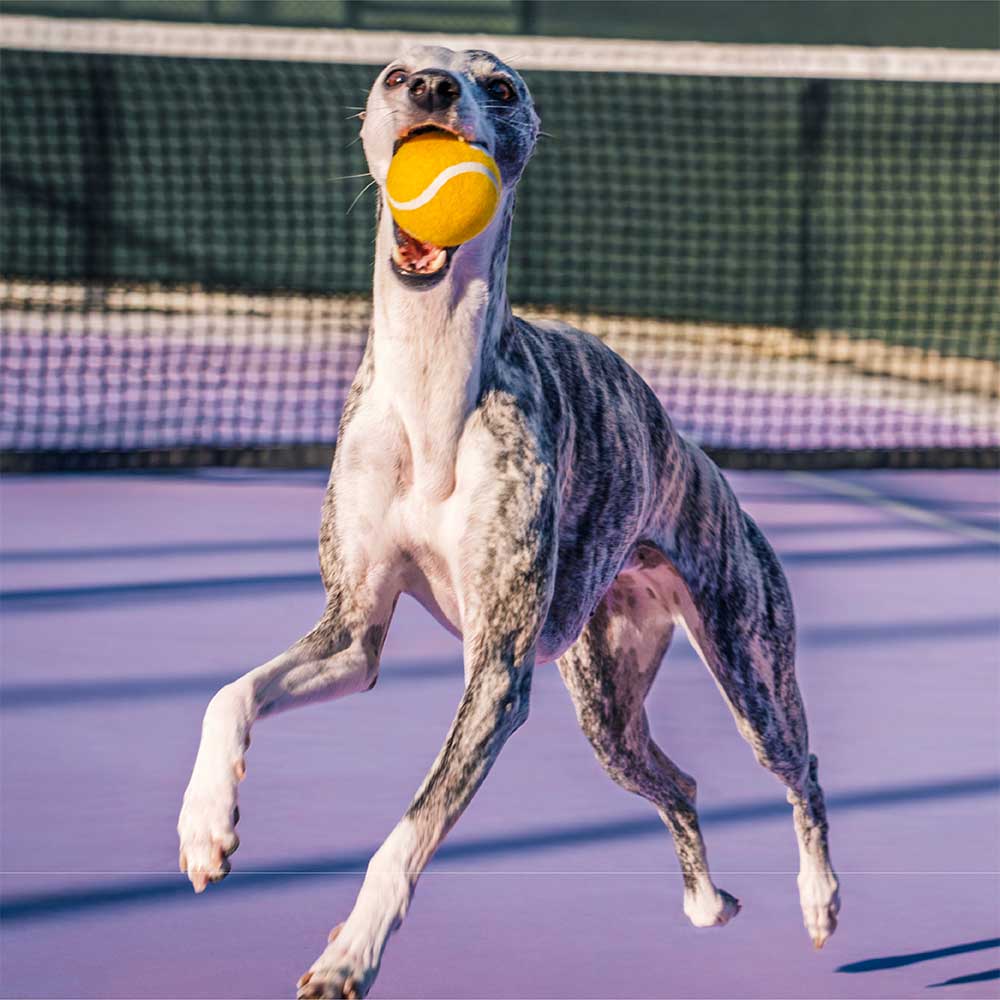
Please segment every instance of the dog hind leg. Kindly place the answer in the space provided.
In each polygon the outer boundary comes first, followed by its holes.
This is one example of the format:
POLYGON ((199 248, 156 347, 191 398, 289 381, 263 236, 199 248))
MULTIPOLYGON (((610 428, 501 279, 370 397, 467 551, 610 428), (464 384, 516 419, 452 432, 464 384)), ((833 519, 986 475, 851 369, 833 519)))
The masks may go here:
POLYGON ((695 806, 696 782, 673 763, 651 738, 643 704, 671 639, 674 626, 658 596, 641 573, 630 572, 620 575, 595 612, 579 639, 557 663, 573 701, 581 727, 590 741, 600 764, 618 785, 652 802, 672 836, 682 871, 685 915, 698 927, 722 926, 740 911, 739 901, 712 883, 695 806))
POLYGON ((692 642, 726 700, 742 736, 749 743, 758 761, 785 784, 791 805, 800 858, 798 885, 805 926, 816 948, 820 948, 835 930, 840 906, 839 885, 829 857, 828 827, 823 796, 817 777, 817 758, 809 753, 806 715, 795 674, 795 631, 791 597, 778 560, 754 522, 736 508, 737 537, 721 540, 726 549, 725 573, 701 586, 697 598, 682 580, 674 566, 664 559, 664 569, 671 579, 671 601, 692 642))

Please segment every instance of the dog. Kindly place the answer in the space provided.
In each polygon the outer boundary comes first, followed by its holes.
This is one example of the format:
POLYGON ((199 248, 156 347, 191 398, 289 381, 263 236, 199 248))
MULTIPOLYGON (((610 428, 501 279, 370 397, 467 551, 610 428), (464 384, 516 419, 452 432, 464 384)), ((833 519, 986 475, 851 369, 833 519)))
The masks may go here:
POLYGON ((533 667, 555 660, 597 759, 615 783, 653 803, 673 837, 682 871, 684 912, 696 927, 721 926, 739 912, 740 902, 712 882, 695 807, 695 783, 652 740, 643 705, 677 624, 683 625, 759 761, 786 785, 800 852, 799 890, 806 929, 818 948, 836 928, 840 890, 829 858, 827 818, 794 669, 795 629, 790 589, 772 548, 705 453, 676 433, 661 403, 636 372, 597 339, 560 323, 531 324, 512 315, 505 288, 516 187, 538 139, 539 121, 521 75, 488 52, 419 47, 406 52, 380 72, 368 97, 361 133, 367 163, 379 189, 372 328, 343 413, 322 515, 319 554, 327 605, 317 625, 287 651, 219 690, 206 708, 200 745, 179 818, 180 864, 198 893, 230 871, 228 857, 236 848, 237 792, 254 721, 293 707, 370 690, 376 683, 382 646, 398 596, 408 592, 463 642, 465 689, 445 743, 401 821, 372 857, 355 905, 298 985, 298 997, 365 997, 377 975, 387 942, 406 915, 418 877, 477 790, 505 743, 527 718, 533 667), (503 181, 500 207, 486 230, 462 246, 442 248, 421 244, 393 223, 384 194, 389 160, 404 137, 435 128, 480 145, 493 156, 503 181))

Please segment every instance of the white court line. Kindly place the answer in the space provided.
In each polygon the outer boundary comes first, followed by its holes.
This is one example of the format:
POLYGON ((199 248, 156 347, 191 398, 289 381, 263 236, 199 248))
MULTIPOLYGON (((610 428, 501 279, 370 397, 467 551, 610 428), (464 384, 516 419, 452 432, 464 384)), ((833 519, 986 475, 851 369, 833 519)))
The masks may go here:
POLYGON ((911 503, 891 498, 872 489, 823 474, 795 471, 786 473, 787 477, 821 491, 861 501, 907 520, 978 541, 1000 543, 1000 530, 971 525, 954 518, 928 510, 911 503))

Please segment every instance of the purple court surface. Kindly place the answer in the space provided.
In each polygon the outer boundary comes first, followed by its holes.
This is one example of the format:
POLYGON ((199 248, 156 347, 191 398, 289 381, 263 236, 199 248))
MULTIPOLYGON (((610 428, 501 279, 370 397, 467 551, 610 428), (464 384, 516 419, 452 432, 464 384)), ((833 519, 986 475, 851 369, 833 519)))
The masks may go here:
MULTIPOLYGON (((727 928, 695 931, 682 915, 680 878, 669 837, 651 807, 613 786, 591 755, 553 665, 536 673, 531 713, 419 885, 407 922, 390 944, 373 997, 590 998, 996 997, 1000 992, 1000 668, 1000 487, 993 473, 734 474, 733 485, 779 551, 792 582, 800 623, 799 673, 829 806, 833 857, 842 879, 842 926, 823 951, 815 953, 801 923, 795 881, 797 858, 789 807, 777 782, 753 761, 712 682, 682 638, 674 641, 648 705, 654 731, 665 750, 700 781, 699 806, 717 884, 741 898, 744 910, 727 928)), ((380 682, 371 693, 290 713, 258 725, 241 794, 240 847, 231 877, 197 898, 176 868, 176 815, 195 752, 203 708, 217 687, 281 650, 311 626, 323 604, 314 548, 324 479, 319 473, 214 473, 5 479, 2 488, 2 901, 0 993, 4 997, 285 998, 349 910, 369 855, 403 812, 441 743, 463 688, 459 646, 410 601, 401 602, 387 644, 380 682)))

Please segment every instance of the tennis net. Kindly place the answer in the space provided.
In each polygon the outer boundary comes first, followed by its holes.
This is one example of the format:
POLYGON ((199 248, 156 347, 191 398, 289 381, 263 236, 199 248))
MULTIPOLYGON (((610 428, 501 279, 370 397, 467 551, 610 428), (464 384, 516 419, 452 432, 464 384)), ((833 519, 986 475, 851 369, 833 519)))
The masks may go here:
MULTIPOLYGON (((648 379, 681 429, 725 464, 748 467, 997 465, 1000 454, 1000 60, 989 52, 678 44, 567 39, 443 37, 443 44, 491 48, 525 73, 548 132, 521 185, 511 257, 510 293, 521 315, 565 319, 604 338, 648 379)), ((0 253, 3 405, 0 446, 7 470, 208 464, 322 464, 328 461, 342 405, 368 329, 373 204, 354 120, 377 69, 394 56, 403 39, 390 33, 90 21, 0 16, 3 146, 0 253)))

